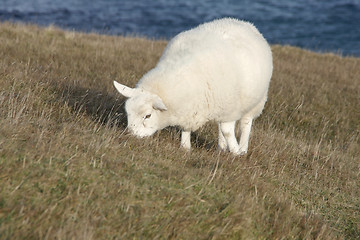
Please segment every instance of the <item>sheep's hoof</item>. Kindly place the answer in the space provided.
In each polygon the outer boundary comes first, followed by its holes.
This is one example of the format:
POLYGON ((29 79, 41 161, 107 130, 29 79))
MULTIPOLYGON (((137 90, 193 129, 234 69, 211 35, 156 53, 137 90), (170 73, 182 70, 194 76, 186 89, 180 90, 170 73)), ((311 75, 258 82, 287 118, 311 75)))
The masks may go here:
POLYGON ((247 154, 247 151, 239 151, 239 156, 243 156, 247 154))
POLYGON ((247 151, 245 150, 239 150, 236 154, 236 155, 241 156, 248 154, 247 153, 247 151))
POLYGON ((181 149, 186 152, 191 152, 191 147, 186 146, 182 145, 180 145, 180 149, 181 149))
POLYGON ((227 145, 226 147, 221 147, 223 146, 218 145, 217 150, 217 152, 224 152, 228 151, 227 145))

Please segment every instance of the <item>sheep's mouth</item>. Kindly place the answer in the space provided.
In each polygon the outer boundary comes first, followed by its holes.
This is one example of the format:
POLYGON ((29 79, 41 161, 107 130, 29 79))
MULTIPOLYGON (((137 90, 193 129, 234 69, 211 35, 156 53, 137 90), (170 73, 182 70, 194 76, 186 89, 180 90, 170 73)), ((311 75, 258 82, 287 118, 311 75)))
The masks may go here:
POLYGON ((149 137, 153 135, 156 131, 155 131, 151 129, 150 130, 152 131, 143 131, 139 130, 129 129, 131 134, 140 139, 149 137))

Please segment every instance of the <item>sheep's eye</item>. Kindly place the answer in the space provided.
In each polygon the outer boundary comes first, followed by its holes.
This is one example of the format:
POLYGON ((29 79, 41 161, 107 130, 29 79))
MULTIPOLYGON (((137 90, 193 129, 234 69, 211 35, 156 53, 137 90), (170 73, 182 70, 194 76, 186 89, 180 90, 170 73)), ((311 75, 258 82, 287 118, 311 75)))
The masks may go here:
POLYGON ((149 114, 145 116, 144 119, 149 119, 151 116, 151 114, 149 114))

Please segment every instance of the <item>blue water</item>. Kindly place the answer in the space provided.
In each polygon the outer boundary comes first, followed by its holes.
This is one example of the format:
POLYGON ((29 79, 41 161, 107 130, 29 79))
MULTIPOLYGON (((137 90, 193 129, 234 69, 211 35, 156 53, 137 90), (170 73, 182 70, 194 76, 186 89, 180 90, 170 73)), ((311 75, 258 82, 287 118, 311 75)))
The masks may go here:
POLYGON ((157 39, 162 38, 169 39, 180 32, 212 19, 228 16, 246 20, 254 23, 270 43, 288 44, 321 52, 333 52, 344 55, 360 56, 360 0, 264 0, 260 1, 242 0, 151 0, 33 0, 0 0, 0 21, 28 22, 46 26, 51 24, 70 30, 119 35, 131 35, 144 36, 157 39))

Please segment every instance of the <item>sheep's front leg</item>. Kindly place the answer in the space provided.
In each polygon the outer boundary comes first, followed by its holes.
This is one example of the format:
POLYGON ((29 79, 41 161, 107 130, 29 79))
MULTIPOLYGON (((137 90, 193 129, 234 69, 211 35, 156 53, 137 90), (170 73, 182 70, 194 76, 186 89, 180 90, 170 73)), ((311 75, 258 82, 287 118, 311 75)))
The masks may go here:
POLYGON ((230 152, 231 152, 237 155, 240 154, 240 149, 235 136, 235 121, 231 122, 228 122, 220 123, 220 127, 222 134, 225 139, 230 152))
POLYGON ((240 125, 241 135, 239 143, 240 150, 240 154, 246 154, 248 149, 248 145, 251 129, 252 123, 252 119, 250 118, 242 118, 240 121, 240 125))
POLYGON ((190 142, 191 136, 191 131, 182 131, 181 136, 181 147, 182 147, 189 151, 191 148, 191 140, 190 142))
POLYGON ((218 149, 221 150, 226 151, 227 149, 227 143, 225 138, 223 134, 222 135, 221 125, 219 122, 218 127, 219 134, 218 145, 218 149))

